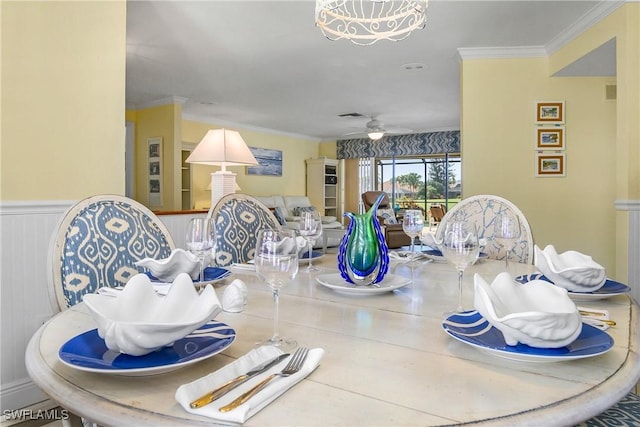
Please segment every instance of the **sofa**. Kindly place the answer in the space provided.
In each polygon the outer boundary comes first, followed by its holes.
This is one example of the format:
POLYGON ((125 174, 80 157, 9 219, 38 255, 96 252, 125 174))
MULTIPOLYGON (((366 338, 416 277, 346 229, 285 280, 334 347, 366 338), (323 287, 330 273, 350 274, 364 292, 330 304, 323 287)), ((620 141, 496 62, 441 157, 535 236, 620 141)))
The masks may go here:
MULTIPOLYGON (((298 222, 300 217, 296 215, 298 208, 306 208, 313 207, 308 197, 302 196, 270 195, 272 196, 253 196, 271 210, 282 225, 287 228, 297 230, 299 226, 298 222)), ((343 227, 342 223, 335 217, 331 216, 321 216, 323 229, 338 229, 343 227)), ((340 238, 329 237, 327 241, 327 247, 334 247, 339 246, 340 238)), ((322 248, 323 244, 323 239, 322 237, 315 243, 314 248, 322 248)))

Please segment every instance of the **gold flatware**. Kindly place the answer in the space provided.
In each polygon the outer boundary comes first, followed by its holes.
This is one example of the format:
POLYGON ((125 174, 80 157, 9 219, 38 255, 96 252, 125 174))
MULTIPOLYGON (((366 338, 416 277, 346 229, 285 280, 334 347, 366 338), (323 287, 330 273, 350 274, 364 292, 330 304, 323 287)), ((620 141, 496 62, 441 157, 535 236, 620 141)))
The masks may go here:
POLYGON ((270 375, 258 384, 227 405, 224 406, 219 409, 220 412, 227 412, 239 406, 244 403, 261 390, 272 380, 277 377, 286 377, 296 373, 301 369, 308 353, 308 349, 305 347, 299 347, 296 351, 287 365, 283 369, 282 371, 270 375))
POLYGON ((278 363, 290 355, 286 353, 278 356, 256 366, 255 366, 245 374, 238 376, 217 388, 207 393, 190 403, 190 407, 195 409, 207 405, 216 399, 224 395, 241 384, 245 382, 252 377, 261 373, 267 370, 278 363))

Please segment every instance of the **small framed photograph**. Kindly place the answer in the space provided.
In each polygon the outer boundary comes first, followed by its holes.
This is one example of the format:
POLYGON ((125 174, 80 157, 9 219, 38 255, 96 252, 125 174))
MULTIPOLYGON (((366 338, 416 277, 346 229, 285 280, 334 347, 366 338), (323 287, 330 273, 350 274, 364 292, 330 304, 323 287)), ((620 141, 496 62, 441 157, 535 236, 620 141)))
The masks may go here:
POLYGON ((565 126, 547 127, 541 127, 536 128, 536 143, 535 150, 565 150, 565 126))
POLYGON ((565 108, 564 101, 541 101, 536 103, 536 123, 541 124, 563 124, 565 119, 564 117, 565 113, 565 108))
POLYGON ((565 171, 566 165, 564 152, 554 153, 542 151, 536 153, 536 177, 561 177, 565 176, 565 171))
POLYGON ((162 163, 163 159, 162 152, 162 137, 147 138, 148 146, 148 206, 162 206, 162 163))

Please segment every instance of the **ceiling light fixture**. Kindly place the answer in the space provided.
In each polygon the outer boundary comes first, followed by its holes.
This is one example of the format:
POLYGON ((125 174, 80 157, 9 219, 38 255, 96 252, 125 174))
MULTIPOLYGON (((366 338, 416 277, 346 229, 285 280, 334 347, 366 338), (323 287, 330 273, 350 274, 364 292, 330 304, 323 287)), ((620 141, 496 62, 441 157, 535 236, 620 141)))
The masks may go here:
POLYGON ((424 28, 426 23, 426 11, 428 4, 428 0, 316 0, 316 9, 315 16, 316 24, 322 31, 325 36, 331 40, 347 39, 358 45, 370 45, 379 40, 399 41, 409 36, 413 30, 424 28))
POLYGON ((384 134, 384 131, 373 131, 368 133, 368 137, 372 140, 378 140, 382 138, 384 134))

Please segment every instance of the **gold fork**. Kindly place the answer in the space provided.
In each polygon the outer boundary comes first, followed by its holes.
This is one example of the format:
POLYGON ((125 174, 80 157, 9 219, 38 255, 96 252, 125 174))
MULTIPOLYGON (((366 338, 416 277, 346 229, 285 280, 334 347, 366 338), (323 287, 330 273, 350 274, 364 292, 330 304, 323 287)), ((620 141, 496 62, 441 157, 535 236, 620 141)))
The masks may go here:
POLYGON ((251 389, 241 395, 230 403, 218 409, 221 412, 227 412, 235 408, 244 403, 261 390, 272 380, 277 377, 286 377, 296 373, 300 370, 308 354, 308 348, 304 347, 299 347, 296 351, 287 365, 279 372, 270 375, 251 389))

